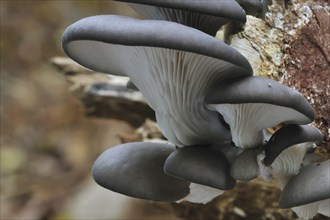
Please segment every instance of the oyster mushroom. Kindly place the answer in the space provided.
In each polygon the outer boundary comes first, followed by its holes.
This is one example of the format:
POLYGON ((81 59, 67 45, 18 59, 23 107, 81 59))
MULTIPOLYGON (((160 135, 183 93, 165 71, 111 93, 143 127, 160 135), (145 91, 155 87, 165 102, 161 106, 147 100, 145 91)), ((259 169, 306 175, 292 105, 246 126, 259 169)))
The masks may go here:
POLYGON ((173 145, 161 143, 134 142, 120 145, 110 148, 101 154, 96 160, 92 169, 92 173, 95 181, 100 185, 110 190, 126 195, 143 199, 146 199, 158 201, 175 201, 180 199, 189 194, 189 182, 175 178, 164 173, 163 166, 166 159, 175 149, 173 145))
MULTIPOLYGON (((320 179, 320 183, 315 179, 308 179, 306 174, 300 174, 305 172, 306 167, 312 167, 318 164, 324 163, 325 162, 318 163, 314 163, 314 161, 321 161, 325 159, 314 153, 305 155, 310 149, 315 147, 315 144, 308 142, 304 142, 305 138, 302 136, 298 135, 299 139, 304 143, 299 143, 291 146, 282 151, 268 167, 265 167, 263 162, 259 163, 260 169, 270 173, 277 177, 281 188, 283 191, 281 196, 281 200, 284 201, 284 205, 289 204, 293 205, 290 208, 300 217, 304 219, 310 219, 318 213, 327 214, 326 209, 329 209, 329 199, 323 200, 323 198, 316 199, 316 201, 310 200, 305 200, 302 198, 317 198, 321 191, 327 195, 329 184, 320 179), (320 187, 319 192, 313 191, 312 187, 316 188, 320 187), (297 196, 299 190, 302 195, 297 196), (299 180, 293 180, 299 177, 299 180), (286 198, 289 202, 285 202, 286 198), (294 186, 291 181, 294 181, 294 186), (294 200, 294 203, 290 202, 294 200)), ((319 173, 312 178, 319 178, 316 176, 321 176, 329 181, 330 169, 329 164, 318 168, 312 168, 313 172, 319 173)), ((277 135, 288 129, 283 129, 283 131, 279 130, 275 133, 275 137, 281 137, 277 135)), ((285 139, 278 142, 281 149, 285 143, 285 139)), ((288 138, 288 142, 292 141, 292 138, 288 138)), ((264 161, 262 157, 258 162, 264 161)), ((316 131, 313 128, 312 133, 316 131)), ((280 203, 280 207, 283 207, 280 203)))
POLYGON ((265 153, 266 155, 264 159, 264 164, 269 167, 276 158, 282 151, 291 146, 296 144, 308 142, 317 142, 322 141, 323 137, 320 131, 316 128, 309 125, 296 125, 292 124, 281 128, 276 132, 272 136, 265 146, 265 153))
POLYGON ((244 148, 253 148, 264 144, 267 139, 264 133, 265 129, 275 126, 281 123, 290 124, 307 124, 313 121, 314 117, 314 111, 309 103, 300 93, 269 78, 254 76, 242 77, 238 79, 232 79, 216 85, 206 96, 206 101, 210 110, 219 112, 223 116, 225 121, 230 127, 232 139, 236 146, 244 148))
MULTIPOLYGON (((119 0, 123 2, 129 2, 132 8, 145 17, 145 18, 150 19, 173 21, 179 23, 198 29, 213 36, 214 36, 219 29, 225 24, 231 21, 239 23, 245 23, 246 19, 246 15, 242 7, 234 0, 221 1, 207 0, 202 1, 200 0, 189 1, 183 0, 165 0, 161 1, 149 0, 119 0)), ((244 1, 240 2, 252 9, 253 6, 258 7, 256 4, 252 5, 244 1)))
MULTIPOLYGON (((291 163, 293 167, 298 166, 298 168, 306 160, 302 161, 304 156, 309 148, 313 147, 313 144, 309 147, 305 145, 301 145, 301 143, 311 143, 321 141, 323 137, 320 131, 316 128, 309 125, 299 125, 291 124, 283 127, 274 133, 266 144, 260 147, 260 149, 257 148, 245 150, 245 151, 237 156, 232 164, 231 169, 231 174, 234 179, 239 180, 250 180, 259 176, 261 170, 265 168, 259 166, 270 166, 279 155, 286 149, 293 146, 304 148, 301 152, 302 152, 302 157, 296 156, 295 158, 287 157, 282 157, 290 161, 282 164, 290 165, 291 163), (261 152, 260 154, 261 149, 265 149, 265 156, 260 165, 258 158, 260 158, 261 152)), ((276 167, 275 170, 295 170, 288 167, 284 167, 282 168, 276 167)))
POLYGON ((167 174, 179 178, 192 182, 208 186, 214 188, 224 190, 232 189, 235 185, 236 181, 229 175, 230 169, 230 165, 227 159, 224 154, 218 151, 208 148, 204 146, 193 146, 181 148, 173 152, 167 159, 164 166, 164 169, 167 174))
POLYGON ((223 80, 252 75, 252 69, 247 60, 238 52, 222 42, 200 31, 177 23, 164 21, 141 20, 115 15, 107 15, 105 16, 96 16, 83 19, 68 27, 63 35, 62 42, 65 52, 73 59, 84 66, 100 72, 117 75, 128 76, 145 98, 148 103, 155 111, 157 121, 166 138, 177 146, 185 146, 210 143, 230 142, 230 133, 219 114, 205 107, 205 96, 208 90, 223 80))
POLYGON ((236 157, 233 162, 230 169, 230 174, 233 179, 246 181, 251 180, 259 176, 260 172, 258 163, 257 158, 258 152, 254 149, 248 149, 243 152, 236 157))
POLYGON ((290 208, 315 202, 328 199, 330 198, 330 159, 321 163, 316 163, 305 166, 301 169, 299 173, 291 178, 290 179, 285 186, 282 192, 279 204, 281 208, 290 208))
POLYGON ((319 213, 325 216, 330 217, 330 199, 326 199, 324 200, 323 200, 311 203, 304 205, 299 206, 290 208, 297 214, 297 215, 300 219, 307 220, 312 219, 319 213))

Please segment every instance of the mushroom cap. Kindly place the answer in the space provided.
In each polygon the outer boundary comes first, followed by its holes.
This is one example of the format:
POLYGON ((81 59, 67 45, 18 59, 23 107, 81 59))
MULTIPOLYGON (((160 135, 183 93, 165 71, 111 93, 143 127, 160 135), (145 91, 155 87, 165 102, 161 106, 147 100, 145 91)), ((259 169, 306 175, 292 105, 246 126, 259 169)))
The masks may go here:
POLYGON ((280 199, 279 206, 282 208, 290 208, 323 200, 330 198, 330 159, 321 163, 313 164, 308 165, 302 168, 299 173, 291 178, 286 185, 283 190, 280 199))
POLYGON ((233 178, 237 180, 241 180, 246 181, 251 180, 259 176, 260 172, 257 160, 257 151, 254 149, 248 149, 243 152, 236 157, 231 166, 231 170, 230 173, 233 178))
POLYGON ((244 10, 240 6, 235 0, 218 1, 210 0, 196 0, 192 1, 182 0, 174 0, 176 1, 170 0, 120 0, 118 1, 126 2, 142 4, 151 5, 159 7, 162 7, 194 12, 218 17, 222 17, 242 22, 246 22, 246 16, 244 10))
MULTIPOLYGON (((67 28, 63 34, 62 39, 62 46, 67 55, 79 63, 91 69, 98 71, 115 75, 128 75, 118 68, 109 65, 109 59, 111 62, 111 52, 117 52, 112 50, 111 45, 141 46, 150 47, 165 48, 190 52, 207 56, 228 62, 241 67, 243 72, 245 71, 247 75, 251 75, 253 71, 248 61, 239 52, 217 39, 195 29, 176 23, 167 21, 143 20, 117 15, 101 15, 84 18, 78 21, 67 28)), ((121 65, 119 61, 118 65, 121 65)))
POLYGON ((229 78, 252 75, 252 69, 248 61, 234 49, 220 41, 198 30, 177 23, 166 21, 141 20, 117 15, 106 15, 104 16, 96 16, 83 19, 68 27, 63 35, 63 47, 68 55, 81 64, 97 71, 117 75, 124 75, 128 76, 144 97, 151 108, 155 110, 157 121, 166 138, 171 142, 179 146, 191 145, 209 142, 213 143, 231 140, 230 133, 220 119, 218 114, 205 108, 204 99, 206 91, 215 83, 229 78))
POLYGON ((280 153, 289 147, 296 144, 308 142, 318 142, 323 140, 323 136, 320 131, 316 128, 309 125, 298 125, 290 124, 292 125, 287 125, 281 128, 272 135, 272 136, 265 146, 265 153, 266 155, 264 159, 264 164, 269 167, 272 163, 280 153))
POLYGON ((298 91, 284 85, 272 79, 264 77, 254 76, 249 77, 243 77, 239 79, 234 79, 227 81, 222 84, 211 90, 209 96, 206 98, 208 103, 229 103, 234 104, 247 103, 263 103, 277 105, 294 109, 300 112, 304 115, 311 120, 314 120, 314 111, 312 107, 308 101, 298 91))
POLYGON ((226 157, 221 152, 210 149, 204 146, 193 146, 191 147, 186 147, 178 149, 171 154, 167 159, 164 166, 164 169, 167 174, 179 178, 192 182, 223 190, 227 190, 233 188, 236 182, 229 174, 230 170, 230 165, 226 157))
POLYGON ((174 151, 175 147, 172 145, 160 143, 152 143, 135 142, 120 145, 110 148, 101 154, 96 160, 92 169, 92 173, 95 181, 103 187, 116 192, 133 197, 158 201, 176 201, 186 196, 189 192, 189 182, 166 175, 163 170, 164 163, 167 157, 174 151))
POLYGON ((208 0, 200 1, 191 1, 179 0, 173 1, 169 0, 161 1, 121 0, 125 2, 131 2, 130 6, 136 11, 148 19, 165 20, 172 21, 186 25, 200 30, 210 35, 214 36, 223 25, 231 21, 245 23, 246 20, 245 13, 241 6, 233 0, 221 1, 208 0))
POLYGON ((237 147, 232 143, 231 142, 229 143, 221 143, 223 144, 216 143, 209 146, 211 150, 212 149, 218 151, 219 151, 224 154, 227 159, 228 160, 230 164, 232 164, 236 157, 244 151, 244 149, 237 147))
POLYGON ((265 136, 263 130, 277 125, 281 123, 294 124, 307 124, 313 121, 314 117, 314 110, 306 99, 297 91, 281 84, 274 80, 268 78, 255 76, 243 77, 226 81, 217 85, 208 92, 206 96, 206 102, 209 109, 220 113, 223 117, 225 121, 230 127, 234 143, 238 146, 245 148, 253 148, 265 142, 265 136))

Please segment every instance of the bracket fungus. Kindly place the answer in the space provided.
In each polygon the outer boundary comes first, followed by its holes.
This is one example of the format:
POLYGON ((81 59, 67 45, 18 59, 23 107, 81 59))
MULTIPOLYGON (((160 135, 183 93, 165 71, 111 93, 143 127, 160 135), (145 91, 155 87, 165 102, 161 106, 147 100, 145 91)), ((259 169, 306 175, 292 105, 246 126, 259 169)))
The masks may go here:
POLYGON ((323 199, 329 199, 329 161, 317 165, 304 160, 310 142, 317 142, 323 137, 317 129, 307 125, 314 120, 314 110, 302 94, 271 79, 263 77, 253 76, 252 67, 245 57, 233 48, 212 36, 216 30, 228 21, 244 22, 246 13, 255 15, 260 12, 262 6, 259 0, 239 1, 213 1, 209 0, 181 1, 121 0, 132 3, 148 17, 156 20, 143 20, 117 15, 104 15, 89 17, 78 21, 67 28, 62 36, 62 45, 67 55, 77 62, 90 69, 108 74, 130 77, 126 87, 141 92, 146 101, 155 112, 157 122, 164 135, 173 145, 161 143, 132 143, 124 144, 108 149, 96 160, 92 171, 95 181, 105 188, 134 197, 159 201, 186 200, 205 203, 226 190, 233 188, 237 180, 249 180, 269 173, 279 175, 283 190, 279 206, 286 208, 303 205, 310 207, 312 203, 320 200, 320 207, 324 207, 323 199), (286 125, 271 136, 266 130, 280 124, 286 125))

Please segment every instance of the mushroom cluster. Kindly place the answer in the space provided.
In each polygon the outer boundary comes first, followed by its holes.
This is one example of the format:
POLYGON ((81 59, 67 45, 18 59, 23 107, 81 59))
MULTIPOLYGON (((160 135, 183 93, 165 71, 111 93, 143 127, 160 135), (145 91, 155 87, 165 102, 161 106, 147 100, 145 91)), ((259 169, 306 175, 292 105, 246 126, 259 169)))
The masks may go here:
POLYGON ((297 91, 271 79, 253 75, 253 71, 247 59, 237 51, 214 36, 218 29, 229 23, 241 26, 245 22, 246 14, 258 15, 263 7, 259 0, 240 1, 230 0, 225 1, 201 0, 188 1, 184 0, 122 0, 129 3, 149 20, 143 20, 117 15, 104 15, 88 17, 78 21, 67 28, 63 34, 62 43, 64 50, 69 57, 86 67, 96 71, 114 75, 130 77, 127 87, 140 91, 150 106, 155 111, 157 122, 169 143, 154 143, 140 142, 123 144, 109 149, 102 153, 95 162, 92 171, 93 177, 98 184, 110 190, 134 197, 158 201, 170 201, 187 200, 193 202, 206 203, 222 193, 235 187, 236 181, 247 181, 259 177, 266 179, 274 177, 278 179, 283 190, 279 207, 292 208, 300 217, 309 218, 320 212, 324 215, 329 206, 330 190, 329 161, 313 163, 320 159, 313 153, 314 143, 323 139, 319 130, 309 125, 314 119, 314 110, 306 99, 297 91), (281 124, 280 129, 273 133, 268 129, 281 124))

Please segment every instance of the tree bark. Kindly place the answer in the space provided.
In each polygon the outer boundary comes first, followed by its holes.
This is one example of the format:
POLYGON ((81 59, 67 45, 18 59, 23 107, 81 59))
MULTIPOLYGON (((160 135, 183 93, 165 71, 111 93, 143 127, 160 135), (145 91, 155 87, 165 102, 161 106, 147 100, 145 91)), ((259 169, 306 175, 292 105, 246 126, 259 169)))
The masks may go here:
POLYGON ((242 32, 229 37, 229 43, 247 57, 253 67, 255 74, 272 78, 284 84, 297 90, 304 95, 311 104, 315 110, 315 121, 311 124, 321 130, 324 137, 323 142, 318 144, 318 151, 328 158, 330 157, 330 102, 329 100, 330 94, 330 6, 329 1, 295 0, 273 0, 266 15, 264 20, 248 16, 247 22, 242 32))

